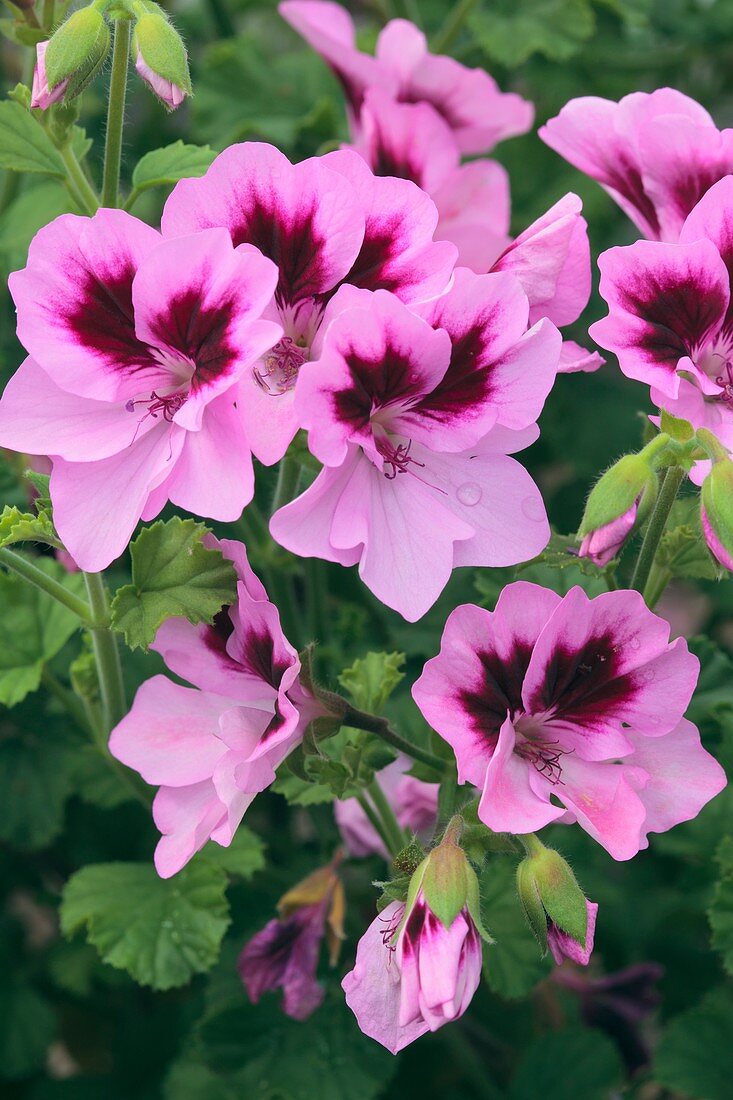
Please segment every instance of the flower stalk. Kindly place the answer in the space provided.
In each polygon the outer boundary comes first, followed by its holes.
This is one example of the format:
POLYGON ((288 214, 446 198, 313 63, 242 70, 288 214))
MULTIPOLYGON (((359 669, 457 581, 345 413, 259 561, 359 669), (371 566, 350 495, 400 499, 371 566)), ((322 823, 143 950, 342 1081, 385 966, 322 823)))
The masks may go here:
POLYGON ((119 202, 119 182, 128 69, 130 53, 131 33, 131 23, 129 17, 117 17, 114 22, 114 40, 107 120, 102 191, 102 205, 106 207, 117 207, 119 202))
POLYGON ((643 595, 647 601, 647 586, 659 545, 673 505, 685 474, 684 468, 676 465, 668 467, 664 473, 656 502, 648 523, 647 528, 631 580, 630 587, 643 595))
POLYGON ((103 730, 106 752, 106 738, 112 729, 124 716, 127 709, 117 640, 110 627, 109 603, 102 573, 83 573, 92 614, 93 622, 90 626, 92 642, 100 688, 102 707, 103 730))
POLYGON ((442 773, 445 763, 442 759, 429 751, 413 744, 393 730, 387 719, 359 710, 347 705, 342 721, 344 725, 363 730, 373 733, 394 748, 442 773))

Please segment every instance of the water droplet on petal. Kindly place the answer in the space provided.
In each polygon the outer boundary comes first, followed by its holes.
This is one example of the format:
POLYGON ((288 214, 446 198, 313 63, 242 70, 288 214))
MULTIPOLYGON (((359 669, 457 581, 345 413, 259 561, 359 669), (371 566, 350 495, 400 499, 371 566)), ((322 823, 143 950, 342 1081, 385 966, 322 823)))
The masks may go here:
POLYGON ((457 496, 460 503, 468 507, 472 507, 476 505, 480 502, 482 495, 482 491, 481 486, 473 482, 469 482, 460 486, 457 491, 457 496))
POLYGON ((532 521, 539 522, 545 519, 545 510, 540 498, 533 496, 528 496, 522 502, 521 509, 525 517, 532 521))
POLYGON ((630 647, 634 650, 638 650, 641 644, 638 635, 631 636, 629 643, 630 647))

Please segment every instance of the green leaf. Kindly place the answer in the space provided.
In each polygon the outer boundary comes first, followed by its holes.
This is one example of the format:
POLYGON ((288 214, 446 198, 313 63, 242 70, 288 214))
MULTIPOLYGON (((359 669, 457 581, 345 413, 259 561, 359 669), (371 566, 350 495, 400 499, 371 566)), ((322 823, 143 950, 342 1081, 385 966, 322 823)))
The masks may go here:
POLYGON ((519 66, 536 52, 556 61, 567 60, 579 51, 583 43, 593 34, 595 27, 595 16, 587 0, 525 0, 520 5, 511 0, 496 0, 491 5, 483 6, 469 17, 469 24, 478 43, 489 58, 510 67, 519 66))
POLYGON ((699 501, 697 497, 689 497, 676 501, 673 510, 669 527, 661 539, 655 562, 655 568, 667 569, 674 577, 714 580, 718 579, 720 571, 708 550, 701 527, 699 513, 699 501))
POLYGON ((11 1079, 22 1078, 42 1069, 48 1048, 53 1040, 56 1026, 55 1015, 48 1002, 40 996, 28 984, 9 985, 6 979, 0 991, 0 1077, 11 1079))
POLYGON ((728 974, 733 974, 733 836, 725 836, 721 842, 716 853, 716 859, 721 867, 722 875, 715 888, 712 903, 708 913, 709 920, 712 931, 712 946, 723 953, 723 964, 728 974))
POLYGON ((18 172, 32 172, 64 177, 65 169, 60 155, 36 118, 17 103, 6 101, 0 103, 0 168, 10 169, 18 172))
POLYGON ((322 1100, 372 1100, 383 1093, 396 1068, 396 1060, 375 1042, 360 1033, 339 989, 309 1020, 301 1022, 290 1020, 282 1014, 275 998, 266 996, 256 1007, 245 1004, 216 1013, 206 1020, 201 1030, 202 1052, 208 1065, 238 1085, 237 1096, 253 1100, 307 1100, 315 1096, 322 1100))
POLYGON ((304 806, 321 804, 333 801, 333 796, 330 787, 325 784, 311 783, 292 772, 286 761, 277 772, 277 777, 271 789, 285 798, 290 804, 304 806))
POLYGON ((38 230, 58 216, 73 211, 73 206, 65 187, 59 181, 39 179, 37 185, 23 190, 0 215, 0 258, 4 271, 9 271, 24 266, 30 242, 38 230))
POLYGON ((69 751, 68 745, 57 738, 55 730, 47 739, 42 735, 49 732, 44 715, 38 714, 38 734, 26 732, 22 735, 0 738, 0 839, 22 850, 33 850, 46 847, 61 831, 65 801, 71 792, 74 754, 69 751))
POLYGON ((196 858, 208 861, 221 868, 229 874, 248 879, 265 867, 265 844, 253 831, 244 826, 240 826, 237 831, 230 846, 225 848, 211 840, 196 858))
POLYGON ((176 1062, 170 1067, 163 1086, 163 1100, 238 1100, 241 1096, 232 1082, 227 1082, 207 1067, 194 1059, 186 1057, 176 1062))
POLYGON ((566 1100, 570 1097, 581 1097, 585 1100, 607 1100, 622 1084, 624 1074, 620 1059, 613 1042, 597 1030, 570 1028, 537 1037, 530 1041, 512 1080, 508 1093, 508 1100, 537 1100, 539 1088, 543 1100, 566 1100))
POLYGON ((183 616, 193 623, 212 622, 214 617, 224 605, 233 603, 236 597, 236 575, 233 565, 216 549, 208 549, 201 542, 207 531, 204 525, 189 519, 175 517, 166 522, 160 521, 143 530, 130 546, 132 562, 132 583, 118 590, 112 603, 112 624, 114 629, 124 634, 127 644, 132 648, 147 648, 153 640, 161 623, 172 616, 183 616))
POLYGON ((496 942, 493 946, 484 949, 484 977, 491 989, 500 996, 509 999, 525 997, 552 968, 551 959, 541 957, 540 949, 524 917, 516 889, 514 863, 499 857, 490 860, 480 876, 481 911, 483 923, 496 942))
POLYGON ((216 153, 210 147, 187 144, 180 140, 172 144, 147 153, 140 159, 133 172, 132 182, 135 189, 140 192, 154 187, 171 185, 184 178, 202 176, 216 157, 216 153))
POLYGON ((116 968, 126 970, 139 984, 162 990, 184 985, 194 974, 205 972, 214 965, 229 918, 225 892, 227 879, 224 870, 206 859, 193 863, 171 879, 160 879, 152 864, 116 863, 90 865, 75 873, 64 887, 61 909, 61 928, 67 936, 85 927, 88 941, 96 947, 104 961, 116 968))
POLYGON ((733 1029, 733 989, 728 985, 712 991, 695 1007, 672 1020, 664 1032, 657 1048, 653 1066, 653 1079, 671 1090, 675 1096, 683 1094, 696 1100, 729 1100, 733 1075, 733 1044, 730 1040, 733 1029))
POLYGON ((381 712, 387 700, 404 677, 403 666, 407 657, 404 653, 394 652, 368 652, 365 657, 357 659, 349 668, 344 669, 338 678, 338 682, 349 694, 355 706, 359 709, 375 713, 381 712))
POLYGON ((39 542, 54 546, 60 546, 52 523, 47 513, 43 512, 37 515, 21 512, 18 508, 5 505, 0 516, 0 547, 26 541, 39 542))
MULTIPOLYGON (((3 608, 3 643, 0 649, 0 702, 8 706, 14 706, 30 692, 38 689, 44 664, 53 658, 79 627, 79 620, 73 613, 44 592, 15 575, 2 572, 0 576, 0 604, 3 608)), ((53 558, 39 557, 33 560, 36 566, 76 594, 82 594, 84 584, 81 574, 68 574, 53 558)))

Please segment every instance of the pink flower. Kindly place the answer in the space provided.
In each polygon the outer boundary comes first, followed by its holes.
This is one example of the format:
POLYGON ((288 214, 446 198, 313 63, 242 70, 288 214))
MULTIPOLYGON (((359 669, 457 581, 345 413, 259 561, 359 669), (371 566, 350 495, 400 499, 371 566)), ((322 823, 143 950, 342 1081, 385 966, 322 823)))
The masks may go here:
POLYGON ((168 110, 174 110, 183 102, 188 92, 171 81, 153 70, 144 60, 142 53, 138 50, 135 62, 135 67, 138 74, 149 86, 156 96, 161 100, 168 110))
POLYGON ((480 982, 482 953, 481 939, 467 908, 462 909, 447 930, 428 907, 420 890, 406 921, 400 926, 405 910, 401 902, 393 902, 377 916, 359 942, 353 970, 346 975, 342 983, 348 1005, 354 1013, 363 1033, 373 1038, 395 1054, 428 1031, 433 1031, 464 1014, 480 982))
POLYGON ((361 158, 347 150, 292 165, 278 150, 265 144, 247 143, 229 148, 216 159, 204 177, 180 181, 166 204, 162 221, 164 237, 192 234, 211 226, 227 228, 235 244, 258 248, 278 266, 278 282, 267 313, 281 324, 284 337, 246 373, 246 396, 242 402, 242 413, 254 454, 268 465, 281 458, 299 425, 294 409, 293 390, 301 367, 318 356, 318 347, 329 316, 328 305, 342 283, 369 289, 386 288, 408 303, 442 293, 451 276, 456 254, 452 245, 432 241, 438 215, 431 201, 407 180, 375 179, 361 158))
POLYGON ((430 54, 424 34, 412 23, 399 19, 388 22, 378 37, 375 59, 356 49, 354 27, 350 15, 340 5, 322 0, 284 0, 279 6, 280 14, 327 62, 343 85, 349 106, 351 127, 358 133, 358 117, 366 89, 378 87, 400 102, 429 105, 448 125, 461 154, 487 153, 499 140, 527 132, 533 121, 533 106, 518 95, 500 92, 494 80, 483 69, 468 69, 452 58, 430 54))
POLYGON ((676 242, 685 220, 697 202, 716 181, 733 171, 733 130, 719 131, 707 111, 693 100, 673 89, 664 88, 651 93, 632 93, 617 103, 597 97, 585 97, 572 100, 538 132, 540 137, 569 162, 601 184, 648 239, 676 242))
POLYGON ((454 567, 462 565, 508 565, 533 557, 546 545, 549 531, 541 495, 525 470, 507 455, 537 438, 535 423, 555 378, 561 337, 547 320, 526 331, 529 305, 519 283, 509 274, 478 275, 458 269, 451 291, 412 311, 388 293, 341 292, 339 314, 330 322, 319 361, 302 369, 295 395, 300 421, 309 431, 309 448, 326 467, 307 491, 276 513, 271 522, 272 537, 295 553, 358 566, 361 578, 381 601, 413 622, 426 612, 444 588, 454 567))
POLYGON ((561 965, 566 958, 580 965, 587 966, 590 961, 594 945, 594 937, 598 907, 597 903, 586 900, 587 914, 587 927, 585 944, 580 943, 567 933, 563 931, 552 921, 548 922, 547 939, 548 946, 556 964, 561 965))
POLYGON ((597 529, 586 534, 582 541, 579 551, 579 556, 588 558, 597 566, 604 567, 618 554, 635 525, 640 497, 627 511, 610 522, 597 529))
POLYGON ((733 445, 733 312, 729 271, 733 262, 733 177, 727 177, 712 186, 684 221, 677 244, 639 241, 630 246, 610 249, 600 257, 600 293, 609 305, 609 314, 591 326, 590 333, 601 346, 617 354, 624 375, 649 384, 653 402, 696 426, 709 428, 727 448, 733 445))
POLYGON ((49 89, 45 66, 45 56, 49 41, 43 41, 36 44, 36 63, 33 76, 31 99, 31 108, 46 109, 63 98, 69 83, 69 79, 62 80, 53 89, 49 89))
POLYGON ((245 812, 257 794, 275 780, 275 770, 302 739, 305 728, 323 710, 299 683, 300 663, 296 652, 282 633, 278 612, 249 566, 243 544, 209 538, 209 545, 218 546, 235 565, 239 579, 237 604, 221 612, 213 626, 194 626, 182 619, 168 619, 159 629, 153 646, 174 674, 195 686, 185 688, 159 674, 140 686, 129 714, 111 731, 110 750, 119 761, 139 772, 148 784, 160 785, 153 804, 154 822, 162 834, 154 855, 158 873, 166 878, 180 870, 209 839, 228 847, 245 812))
MULTIPOLYGON (((401 827, 427 840, 436 822, 439 785, 422 781, 406 774, 412 763, 407 757, 401 756, 376 774, 376 779, 393 809, 398 822, 401 827)), ((356 797, 334 802, 334 815, 344 843, 351 856, 362 857, 375 853, 389 860, 389 855, 381 839, 363 811, 356 797)))
MULTIPOLYGON (((377 176, 392 176, 411 180, 432 197, 440 215, 435 237, 452 242, 459 249, 459 262, 480 274, 495 270, 511 271, 521 282, 531 304, 531 324, 545 316, 561 327, 575 322, 587 304, 591 286, 590 256, 586 220, 581 216, 582 202, 574 193, 566 195, 513 241, 508 237, 509 215, 509 189, 505 169, 491 160, 479 160, 461 166, 458 148, 447 124, 427 104, 395 103, 383 90, 370 89, 363 98, 361 135, 354 148, 362 155, 377 176)), ((581 366, 568 364, 565 369, 591 369, 590 361, 581 366)), ((603 361, 596 356, 595 366, 603 361)))
POLYGON ((449 615, 439 655, 428 662, 413 689, 415 701, 430 724, 455 748, 459 778, 482 788, 479 816, 493 831, 531 833, 553 821, 577 822, 616 859, 627 860, 648 845, 647 833, 664 831, 693 816, 726 785, 723 769, 701 746, 697 729, 682 717, 695 687, 699 665, 682 638, 670 644, 668 624, 650 612, 637 592, 609 592, 591 600, 577 587, 563 597, 524 581, 506 586, 493 613, 468 604, 449 615))
POLYGON ((139 519, 152 519, 168 500, 189 511, 224 521, 235 521, 254 493, 251 453, 243 422, 241 378, 266 349, 278 341, 282 329, 259 318, 271 297, 278 273, 272 263, 252 249, 234 249, 226 231, 213 229, 189 237, 165 242, 155 230, 120 210, 100 210, 92 219, 65 214, 38 232, 30 247, 27 267, 9 278, 18 313, 18 336, 30 355, 9 382, 0 402, 0 445, 22 452, 42 452, 52 456, 51 492, 57 529, 66 547, 83 570, 101 570, 123 551, 139 519))

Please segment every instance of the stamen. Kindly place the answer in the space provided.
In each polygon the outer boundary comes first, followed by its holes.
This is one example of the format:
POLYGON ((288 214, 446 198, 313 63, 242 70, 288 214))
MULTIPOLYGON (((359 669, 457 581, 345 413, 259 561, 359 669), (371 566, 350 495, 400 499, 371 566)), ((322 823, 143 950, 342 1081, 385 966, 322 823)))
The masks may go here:
POLYGON ((383 944, 390 952, 390 957, 396 948, 391 942, 402 920, 404 913, 404 905, 389 917, 385 917, 380 914, 378 919, 386 926, 380 933, 383 944))
MULTIPOLYGON (((721 374, 715 378, 715 382, 721 389, 721 393, 717 395, 716 400, 728 405, 733 404, 733 367, 729 359, 724 359, 724 365, 725 375, 721 374)), ((724 357, 720 356, 721 360, 724 357)))
POLYGON ((264 358, 264 369, 253 367, 253 376, 258 385, 267 393, 274 396, 281 395, 292 389, 295 384, 300 368, 308 357, 308 350, 301 347, 290 337, 284 336, 268 353, 264 358))
POLYGON ((560 748, 551 749, 551 747, 560 744, 556 741, 539 743, 526 741, 516 746, 515 752, 532 765, 539 773, 547 778, 553 786, 562 785, 562 767, 560 763, 561 756, 573 754, 574 749, 568 750, 560 748))
POLYGON ((378 446, 384 460, 384 476, 389 480, 394 480, 398 473, 412 472, 408 468, 412 464, 423 469, 426 464, 408 456, 413 442, 409 440, 406 444, 401 444, 394 448, 391 443, 384 441, 378 446))
POLYGON ((134 412, 136 405, 147 405, 148 409, 143 420, 149 415, 156 419, 161 412, 165 421, 170 422, 186 401, 188 394, 182 391, 162 397, 153 391, 148 399, 129 400, 125 406, 126 411, 134 412))

